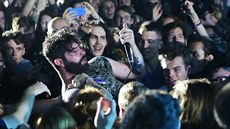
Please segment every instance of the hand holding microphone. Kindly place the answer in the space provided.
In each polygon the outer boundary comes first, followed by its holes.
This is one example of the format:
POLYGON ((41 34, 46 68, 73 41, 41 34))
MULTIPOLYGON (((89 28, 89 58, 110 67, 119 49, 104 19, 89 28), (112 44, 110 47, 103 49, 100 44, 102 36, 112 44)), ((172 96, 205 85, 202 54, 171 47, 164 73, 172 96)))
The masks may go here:
POLYGON ((133 31, 131 29, 127 28, 127 24, 125 23, 123 24, 123 28, 119 33, 120 37, 119 37, 121 42, 124 46, 124 47, 126 54, 128 60, 131 66, 132 66, 133 62, 134 62, 133 55, 133 50, 131 49, 135 43, 133 31))

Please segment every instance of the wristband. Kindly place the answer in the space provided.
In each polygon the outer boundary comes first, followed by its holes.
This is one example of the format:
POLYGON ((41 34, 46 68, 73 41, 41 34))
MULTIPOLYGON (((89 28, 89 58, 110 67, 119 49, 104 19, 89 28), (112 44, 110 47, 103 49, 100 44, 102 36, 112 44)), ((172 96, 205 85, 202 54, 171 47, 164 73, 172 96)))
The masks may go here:
POLYGON ((200 20, 194 24, 196 27, 202 24, 202 22, 200 20))

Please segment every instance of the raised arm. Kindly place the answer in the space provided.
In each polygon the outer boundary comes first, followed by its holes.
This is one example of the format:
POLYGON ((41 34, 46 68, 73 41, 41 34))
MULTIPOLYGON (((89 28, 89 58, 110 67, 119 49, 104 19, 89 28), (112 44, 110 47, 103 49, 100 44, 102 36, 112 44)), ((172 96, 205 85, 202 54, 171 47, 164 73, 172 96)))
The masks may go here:
POLYGON ((211 40, 211 39, 208 34, 202 23, 202 22, 195 11, 193 7, 193 3, 187 0, 184 2, 184 4, 187 9, 188 10, 184 10, 188 15, 196 28, 197 31, 200 36, 205 37, 211 40))
POLYGON ((8 129, 9 128, 16 128, 20 125, 24 123, 27 123, 30 116, 32 110, 35 97, 35 96, 40 94, 44 92, 47 92, 50 96, 50 92, 48 88, 41 82, 37 82, 29 87, 25 90, 24 95, 20 101, 18 106, 17 107, 16 111, 11 114, 8 115, 3 117, 2 118, 5 123, 8 129))
MULTIPOLYGON (((119 32, 120 38, 122 44, 127 43, 128 43, 130 48, 132 49, 133 53, 134 62, 133 63, 131 67, 131 71, 132 71, 128 79, 133 79, 138 77, 139 76, 143 75, 145 72, 145 65, 143 57, 137 46, 135 42, 134 35, 133 31, 130 29, 126 27, 125 26, 127 25, 124 25, 124 28, 119 32)), ((130 68, 126 65, 122 63, 117 62, 111 59, 108 59, 112 66, 113 72, 115 76, 121 79, 125 79, 129 73, 130 72, 130 68)))

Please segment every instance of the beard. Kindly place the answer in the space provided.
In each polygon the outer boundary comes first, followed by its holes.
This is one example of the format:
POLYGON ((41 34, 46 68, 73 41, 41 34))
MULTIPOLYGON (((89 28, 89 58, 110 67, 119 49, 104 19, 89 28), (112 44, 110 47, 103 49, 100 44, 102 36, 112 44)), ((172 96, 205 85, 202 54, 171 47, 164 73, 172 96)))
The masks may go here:
POLYGON ((65 59, 64 58, 64 63, 66 71, 70 73, 77 74, 83 73, 87 71, 89 68, 89 67, 88 63, 84 64, 81 64, 81 61, 85 58, 83 57, 79 62, 79 63, 74 62, 70 62, 65 59))

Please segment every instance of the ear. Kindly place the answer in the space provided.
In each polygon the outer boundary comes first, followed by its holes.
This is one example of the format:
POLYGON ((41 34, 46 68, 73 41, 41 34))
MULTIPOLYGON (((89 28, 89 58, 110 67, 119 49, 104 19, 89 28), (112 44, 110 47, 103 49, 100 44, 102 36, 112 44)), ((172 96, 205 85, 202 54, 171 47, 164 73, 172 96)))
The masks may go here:
POLYGON ((187 44, 187 39, 185 39, 185 46, 187 46, 188 42, 187 44))
POLYGON ((158 49, 160 50, 162 47, 163 40, 162 42, 161 40, 158 44, 158 49))
POLYGON ((62 59, 59 58, 54 60, 54 64, 58 66, 63 67, 65 66, 62 59))
POLYGON ((215 57, 211 54, 207 56, 206 55, 205 60, 209 62, 213 60, 214 58, 215 57))
POLYGON ((187 66, 187 77, 191 72, 191 66, 189 66, 191 65, 187 66))

